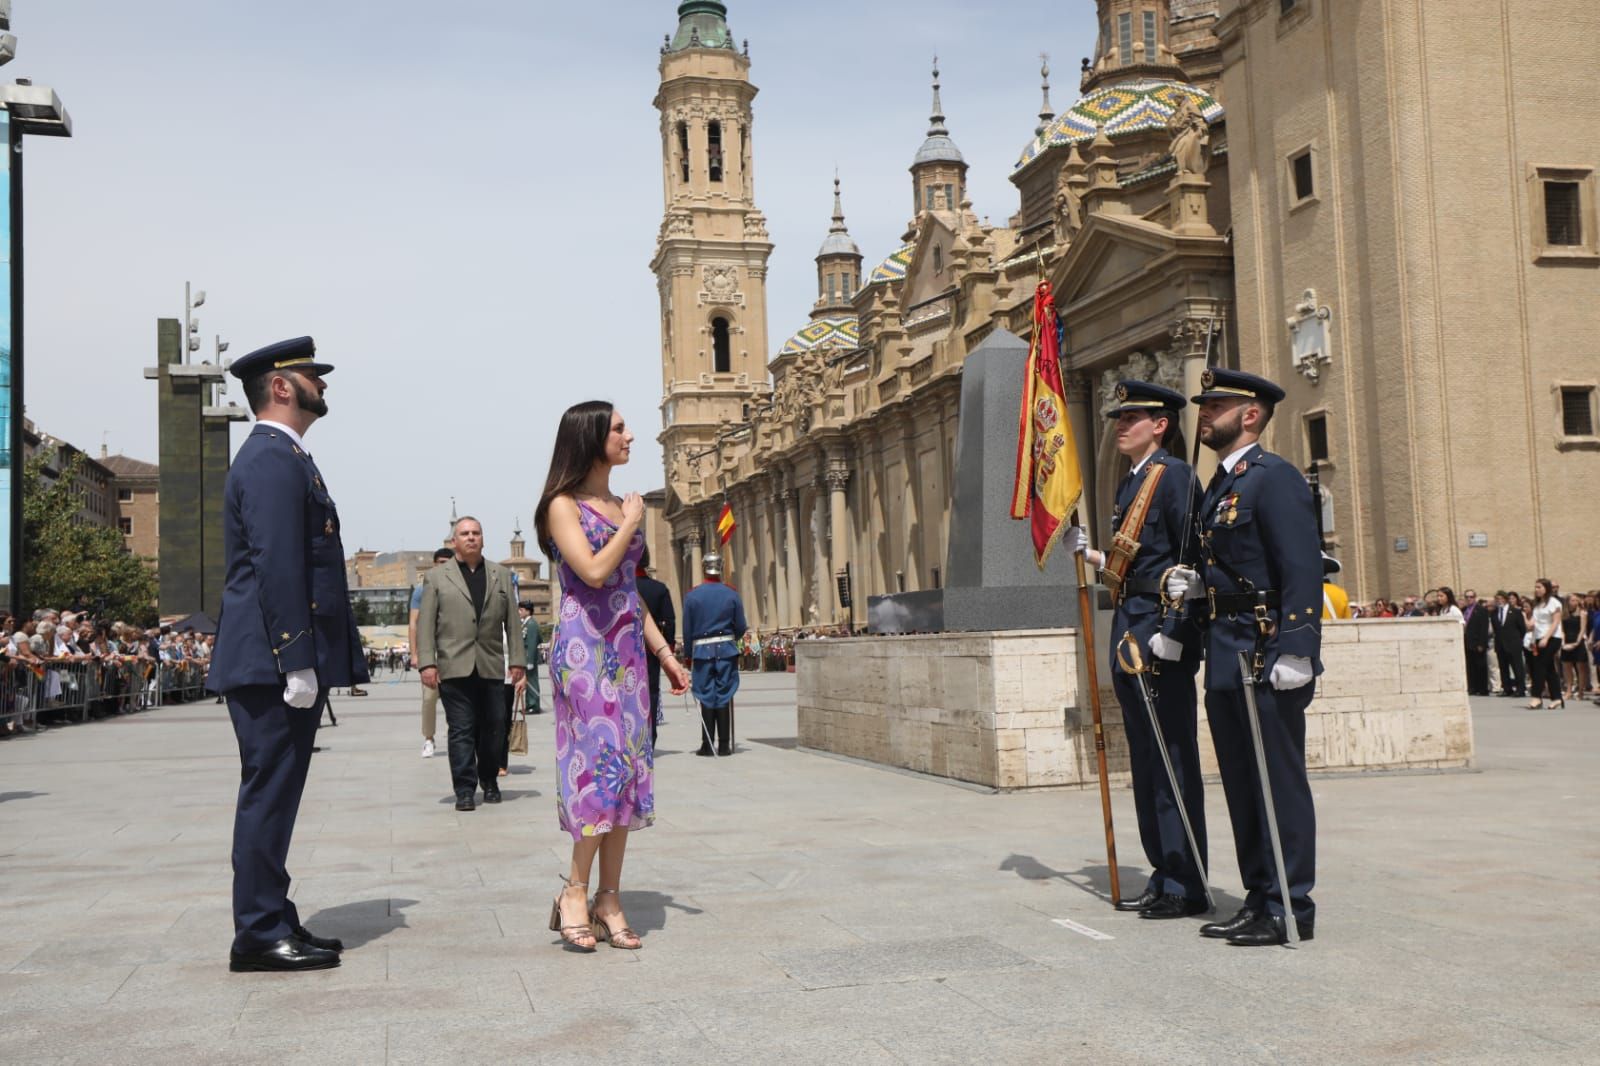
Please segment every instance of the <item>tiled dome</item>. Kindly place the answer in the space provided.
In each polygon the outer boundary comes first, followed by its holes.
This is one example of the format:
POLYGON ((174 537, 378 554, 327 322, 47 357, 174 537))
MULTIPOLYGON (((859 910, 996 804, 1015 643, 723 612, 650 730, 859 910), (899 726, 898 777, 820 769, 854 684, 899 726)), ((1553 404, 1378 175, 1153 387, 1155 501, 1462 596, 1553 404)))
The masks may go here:
POLYGON ((792 336, 780 349, 779 355, 797 354, 824 347, 836 346, 854 348, 859 344, 859 325, 856 316, 842 316, 820 319, 812 322, 792 336))
POLYGON ((905 278, 914 250, 915 245, 907 245, 894 252, 875 268, 868 277, 868 285, 905 278))
POLYGON ((1189 96, 1208 123, 1214 124, 1223 117, 1223 108, 1215 98, 1192 85, 1164 80, 1138 80, 1099 88, 1088 94, 1069 110, 1058 117, 1025 148, 1013 170, 1020 170, 1050 148, 1092 141, 1101 125, 1112 140, 1155 129, 1166 129, 1183 96, 1189 96))

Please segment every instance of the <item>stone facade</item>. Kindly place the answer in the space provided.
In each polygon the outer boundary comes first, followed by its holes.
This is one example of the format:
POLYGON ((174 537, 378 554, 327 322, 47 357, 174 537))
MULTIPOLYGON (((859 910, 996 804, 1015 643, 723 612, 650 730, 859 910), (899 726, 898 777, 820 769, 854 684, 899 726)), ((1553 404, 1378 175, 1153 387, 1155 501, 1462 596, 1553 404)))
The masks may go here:
POLYGON ((105 455, 103 448, 101 463, 113 472, 112 490, 115 496, 119 528, 123 531, 127 550, 154 563, 158 559, 160 534, 159 493, 159 469, 157 465, 120 454, 113 456, 105 455))
MULTIPOLYGON (((1075 629, 797 641, 797 708, 801 746, 1005 790, 1056 786, 1091 787, 1098 782, 1091 713, 1086 705, 1080 643, 1075 629)), ((1447 619, 1333 621, 1324 625, 1323 674, 1307 716, 1306 765, 1317 772, 1460 768, 1471 765, 1474 748, 1460 624, 1447 619)), ((1120 711, 1102 666, 1102 715, 1109 774, 1118 786, 1129 782, 1127 750, 1120 711)), ((1218 774, 1201 692, 1199 739, 1202 771, 1213 778, 1218 774)))
MULTIPOLYGON (((1041 276, 1052 281, 1066 326, 1064 374, 1084 474, 1086 519, 1104 536, 1115 486, 1127 467, 1099 410, 1118 376, 1160 381, 1193 394, 1207 362, 1261 372, 1289 388, 1263 443, 1306 471, 1318 463, 1329 551, 1341 559, 1352 599, 1399 596, 1445 582, 1459 588, 1527 587, 1541 570, 1573 588, 1600 584, 1584 533, 1600 519, 1600 400, 1600 307, 1591 297, 1599 254, 1594 146, 1571 132, 1595 126, 1597 106, 1572 74, 1600 61, 1600 9, 1584 0, 1555 0, 1536 9, 1453 0, 1404 7, 1387 0, 1215 0, 1097 0, 1101 40, 1080 78, 1081 100, 1057 115, 1046 91, 1033 134, 1011 171, 1019 207, 1004 227, 983 224, 966 195, 967 166, 943 121, 937 87, 930 127, 911 164, 914 211, 899 249, 862 260, 844 228, 840 205, 818 256, 818 297, 807 323, 768 360, 760 337, 743 336, 741 376, 699 378, 704 309, 671 278, 697 276, 725 253, 699 235, 721 201, 714 190, 677 191, 670 108, 662 109, 668 196, 656 267, 663 286, 665 492, 658 567, 669 584, 690 585, 724 502, 741 525, 725 553, 758 630, 861 625, 868 595, 936 588, 944 581, 960 375, 965 357, 997 325, 1030 336, 1032 293, 1041 276), (841 605, 837 577, 848 568, 854 607, 841 605), (1312 196, 1290 196, 1309 166, 1312 196)), ((693 91, 750 105, 749 60, 682 29, 663 56, 661 105, 693 91)), ((696 4, 692 18, 721 25, 724 4, 696 4)), ((1193 443, 1194 409, 1182 421, 1181 448, 1193 443)), ((1202 452, 1199 474, 1208 477, 1216 458, 1202 452)))

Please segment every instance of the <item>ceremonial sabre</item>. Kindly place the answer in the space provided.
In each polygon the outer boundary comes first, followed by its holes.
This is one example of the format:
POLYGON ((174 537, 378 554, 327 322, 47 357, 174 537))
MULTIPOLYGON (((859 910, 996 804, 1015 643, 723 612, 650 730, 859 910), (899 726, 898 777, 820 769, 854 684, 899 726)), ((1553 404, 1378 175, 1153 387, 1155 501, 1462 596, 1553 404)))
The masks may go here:
MULTIPOLYGON (((719 758, 714 740, 707 727, 702 714, 700 721, 703 735, 705 736, 707 745, 711 750, 714 758, 719 758)), ((692 715, 694 712, 689 693, 687 690, 683 695, 686 711, 692 715)))
POLYGON ((1147 711, 1154 734, 1173 792, 1174 799, 1197 867, 1199 871, 1209 908, 1216 910, 1215 900, 1209 887, 1207 871, 1183 798, 1182 790, 1164 740, 1164 736, 1157 717, 1155 701, 1147 680, 1148 668, 1143 662, 1137 639, 1131 632, 1126 632, 1119 645, 1117 656, 1125 671, 1134 678, 1147 711))
POLYGON ((1265 804, 1268 826, 1282 902, 1285 910, 1285 928, 1289 946, 1296 946, 1299 942, 1297 923, 1293 911, 1281 841, 1261 731, 1255 692, 1256 679, 1244 652, 1239 652, 1238 657, 1252 737, 1265 804))

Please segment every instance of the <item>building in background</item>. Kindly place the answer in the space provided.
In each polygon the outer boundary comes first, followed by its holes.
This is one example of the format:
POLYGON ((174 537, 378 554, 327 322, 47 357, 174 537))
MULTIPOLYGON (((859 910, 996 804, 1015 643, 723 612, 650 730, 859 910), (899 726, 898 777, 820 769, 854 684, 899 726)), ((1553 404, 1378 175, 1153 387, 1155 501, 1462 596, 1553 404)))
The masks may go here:
POLYGON ((116 476, 113 471, 72 444, 42 431, 25 417, 22 427, 24 464, 42 456, 41 480, 44 486, 55 485, 66 471, 76 463, 77 471, 74 480, 74 490, 80 504, 75 521, 82 525, 113 527, 117 525, 118 512, 113 485, 116 476))
MULTIPOLYGON (((997 328, 1028 337, 1034 289, 1050 279, 1066 328, 1063 372, 1084 475, 1086 520, 1107 529, 1115 486, 1127 467, 1102 416, 1119 377, 1159 381, 1193 394, 1208 363, 1263 373, 1288 389, 1263 442, 1324 485, 1323 533, 1357 601, 1438 586, 1525 587, 1544 572, 1573 587, 1600 585, 1600 566, 1583 547, 1599 517, 1600 302, 1592 298, 1600 261, 1595 192, 1600 143, 1572 132, 1600 128, 1600 107, 1579 74, 1600 64, 1600 4, 1555 0, 1539 9, 1456 0, 1402 7, 1380 0, 1095 0, 1099 39, 1071 108, 1055 113, 1046 69, 1042 105, 1010 170, 1020 203, 1005 227, 981 223, 966 193, 967 164, 943 118, 937 69, 929 128, 909 160, 914 210, 899 247, 864 260, 846 230, 838 183, 808 321, 767 359, 764 263, 772 251, 752 188, 750 57, 734 47, 722 2, 685 2, 659 62, 665 209, 653 265, 661 297, 665 487, 650 540, 663 581, 691 587, 725 504, 740 525, 724 552, 757 629, 861 624, 868 595, 939 588, 944 568, 963 359, 997 328), (852 608, 839 595, 842 573, 850 573, 852 608)), ((1182 447, 1193 443, 1194 409, 1182 421, 1182 447)))
MULTIPOLYGON (((372 624, 396 624, 377 617, 389 609, 387 605, 403 590, 407 608, 411 591, 432 566, 432 550, 420 551, 377 552, 361 548, 346 561, 346 572, 353 605, 367 603, 374 612, 372 624)), ((544 627, 553 623, 552 583, 542 576, 542 562, 526 557, 526 543, 519 525, 514 531, 509 543, 510 555, 499 561, 517 576, 520 598, 533 602, 535 616, 544 627)), ((407 620, 403 611, 399 622, 407 620)))
POLYGON ((159 498, 160 494, 159 467, 155 464, 142 461, 122 454, 108 455, 102 446, 101 464, 113 473, 112 487, 116 502, 118 526, 122 533, 128 550, 156 564, 159 558, 160 526, 159 498))

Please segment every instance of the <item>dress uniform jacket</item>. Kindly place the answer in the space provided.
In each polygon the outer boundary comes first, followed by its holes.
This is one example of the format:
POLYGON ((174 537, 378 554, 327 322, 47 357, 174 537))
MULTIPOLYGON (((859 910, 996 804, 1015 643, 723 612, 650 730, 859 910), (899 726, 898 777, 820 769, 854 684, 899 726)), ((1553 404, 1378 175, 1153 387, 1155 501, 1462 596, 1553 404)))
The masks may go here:
POLYGON ((728 707, 739 687, 738 640, 749 628, 737 590, 719 582, 705 582, 689 592, 683 600, 683 635, 692 655, 692 687, 694 698, 707 708, 728 707))
POLYGON ((1204 538, 1201 568, 1209 599, 1192 601, 1192 610, 1210 618, 1207 631, 1206 706, 1233 828, 1238 861, 1250 908, 1282 917, 1285 911, 1277 879, 1238 658, 1241 651, 1252 664, 1259 638, 1254 611, 1229 598, 1253 590, 1268 594, 1268 634, 1262 644, 1263 663, 1255 693, 1294 913, 1300 921, 1311 921, 1315 857, 1315 815, 1305 764, 1305 712, 1314 695, 1315 682, 1280 692, 1270 685, 1272 669, 1282 655, 1309 659, 1314 674, 1321 674, 1322 564, 1312 497, 1302 474, 1286 461, 1255 444, 1214 480, 1203 499, 1199 516, 1204 538))
POLYGON ((1140 835, 1152 873, 1146 889, 1157 894, 1180 895, 1195 901, 1205 899, 1204 883, 1187 838, 1149 717, 1136 681, 1124 671, 1116 650, 1125 633, 1134 634, 1144 661, 1158 671, 1150 678, 1161 730, 1204 861, 1206 844, 1203 784, 1198 757, 1195 677, 1201 657, 1200 630, 1183 611, 1161 612, 1158 582, 1170 567, 1198 558, 1199 532, 1191 518, 1199 491, 1190 465, 1158 448, 1135 474, 1130 473, 1118 488, 1112 524, 1115 534, 1155 468, 1164 468, 1140 531, 1130 531, 1141 545, 1126 574, 1125 593, 1116 605, 1111 636, 1113 685, 1123 710, 1140 835), (1150 649, 1151 638, 1158 632, 1183 644, 1183 655, 1179 661, 1160 661, 1150 649), (1189 544, 1180 544, 1187 532, 1189 544))
POLYGON ((256 425, 233 461, 225 486, 224 543, 227 570, 208 687, 221 695, 251 684, 281 686, 289 671, 314 668, 322 690, 369 681, 356 624, 350 606, 337 509, 311 456, 284 433, 269 425, 256 425))

